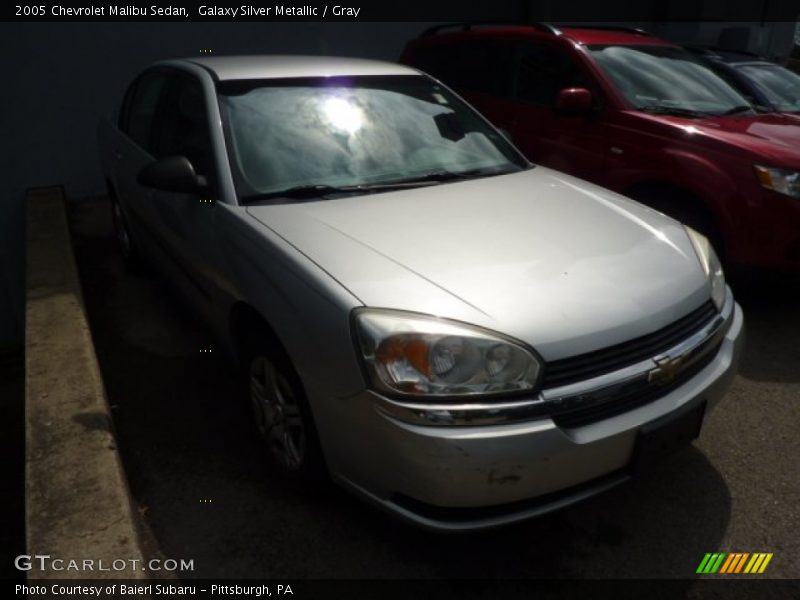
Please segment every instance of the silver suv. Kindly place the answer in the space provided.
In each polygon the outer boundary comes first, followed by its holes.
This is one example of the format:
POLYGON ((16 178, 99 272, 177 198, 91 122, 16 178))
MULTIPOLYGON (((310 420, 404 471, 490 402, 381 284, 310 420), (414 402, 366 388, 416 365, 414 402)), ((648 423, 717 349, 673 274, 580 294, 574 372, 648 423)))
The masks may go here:
POLYGON ((426 527, 445 530, 491 527, 550 511, 616 485, 697 436, 704 420, 732 380, 742 345, 743 320, 709 241, 676 221, 610 191, 527 161, 504 136, 444 85, 409 67, 364 60, 289 56, 188 58, 155 64, 132 82, 117 122, 100 125, 101 160, 111 196, 120 247, 129 264, 146 257, 180 287, 242 365, 255 420, 271 458, 295 476, 329 472, 334 480, 391 512, 426 527))

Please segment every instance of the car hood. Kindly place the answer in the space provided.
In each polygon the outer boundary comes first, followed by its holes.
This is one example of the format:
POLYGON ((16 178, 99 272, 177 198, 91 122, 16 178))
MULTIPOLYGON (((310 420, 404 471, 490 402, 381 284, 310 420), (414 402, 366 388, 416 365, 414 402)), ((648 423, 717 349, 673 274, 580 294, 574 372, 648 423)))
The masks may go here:
POLYGON ((734 147, 739 151, 748 150, 762 160, 767 156, 778 166, 785 166, 793 168, 800 168, 800 120, 799 116, 782 113, 773 113, 754 115, 724 116, 699 119, 658 115, 648 115, 644 113, 634 113, 640 118, 657 121, 681 128, 687 133, 700 134, 696 138, 699 143, 703 143, 703 136, 710 140, 734 147))
POLYGON ((393 192, 302 203, 248 207, 248 213, 292 244, 368 306, 420 312, 465 321, 511 335, 532 345, 548 360, 590 351, 655 331, 698 307, 709 298, 708 285, 687 235, 680 224, 633 201, 583 181, 542 167, 518 173, 393 192))

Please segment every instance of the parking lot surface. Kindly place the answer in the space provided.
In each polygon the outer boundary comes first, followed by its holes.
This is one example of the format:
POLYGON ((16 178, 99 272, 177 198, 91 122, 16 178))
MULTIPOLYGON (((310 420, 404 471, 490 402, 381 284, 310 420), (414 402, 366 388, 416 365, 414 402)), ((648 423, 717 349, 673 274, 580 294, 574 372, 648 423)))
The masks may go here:
POLYGON ((103 198, 71 202, 70 219, 88 314, 133 497, 165 556, 194 559, 195 570, 182 577, 383 578, 536 578, 540 577, 641 578, 692 578, 705 552, 774 552, 764 577, 800 578, 800 283, 777 280, 746 285, 735 291, 746 313, 747 345, 740 375, 694 445, 644 477, 571 508, 521 524, 480 534, 446 535, 424 532, 390 518, 330 484, 309 486, 287 482, 270 468, 249 419, 235 371, 220 352, 199 352, 214 345, 208 333, 154 274, 132 275, 126 272, 114 245, 108 202, 103 198))

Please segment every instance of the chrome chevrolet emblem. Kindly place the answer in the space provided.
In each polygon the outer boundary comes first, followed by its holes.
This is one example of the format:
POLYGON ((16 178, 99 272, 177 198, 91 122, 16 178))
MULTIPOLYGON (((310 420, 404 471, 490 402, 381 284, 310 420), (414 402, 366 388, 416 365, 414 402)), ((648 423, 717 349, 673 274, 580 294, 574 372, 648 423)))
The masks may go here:
POLYGON ((683 367, 686 358, 682 356, 676 357, 672 357, 668 356, 660 359, 654 359, 657 366, 648 373, 648 382, 654 383, 658 385, 664 385, 672 382, 683 367))

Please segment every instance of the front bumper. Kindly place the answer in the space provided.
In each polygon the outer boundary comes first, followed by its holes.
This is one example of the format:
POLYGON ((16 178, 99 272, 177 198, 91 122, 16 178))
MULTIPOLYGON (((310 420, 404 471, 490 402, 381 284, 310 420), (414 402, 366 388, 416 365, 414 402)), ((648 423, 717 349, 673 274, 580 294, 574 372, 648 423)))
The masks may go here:
POLYGON ((724 330, 714 352, 687 381, 658 398, 620 414, 573 428, 560 427, 549 417, 527 417, 511 423, 503 418, 514 410, 483 411, 482 425, 435 423, 436 411, 413 419, 396 410, 396 403, 369 390, 338 402, 314 402, 317 421, 331 473, 336 480, 389 511, 426 528, 438 530, 471 530, 492 527, 536 516, 566 506, 622 483, 632 475, 630 467, 639 430, 647 423, 706 402, 706 414, 720 401, 735 375, 744 340, 742 311, 729 293, 724 330))

